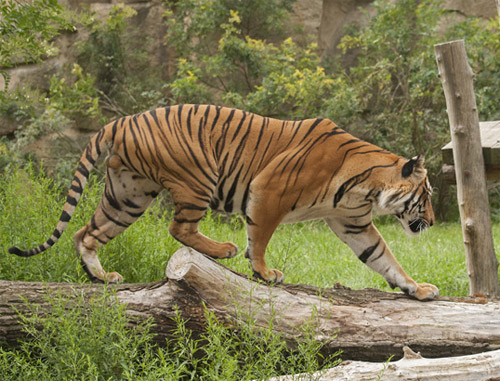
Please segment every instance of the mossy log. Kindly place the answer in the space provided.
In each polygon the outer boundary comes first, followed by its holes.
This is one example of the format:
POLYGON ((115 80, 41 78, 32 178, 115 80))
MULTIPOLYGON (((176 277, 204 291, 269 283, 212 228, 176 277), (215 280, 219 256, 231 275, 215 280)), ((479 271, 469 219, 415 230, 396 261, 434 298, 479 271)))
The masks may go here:
MULTIPOLYGON (((401 357, 403 345, 409 346, 426 357, 442 357, 472 354, 500 348, 500 302, 479 297, 459 298, 441 297, 429 302, 420 302, 400 293, 390 293, 372 289, 352 290, 340 286, 326 289, 297 284, 285 284, 273 286, 254 281, 189 248, 181 248, 172 257, 167 266, 167 280, 145 284, 125 284, 112 286, 119 301, 127 305, 128 313, 139 321, 151 318, 156 322, 153 328, 159 343, 164 343, 166 337, 172 337, 175 324, 173 319, 178 311, 195 335, 203 332, 205 324, 204 308, 209 309, 222 322, 229 325, 242 316, 249 315, 254 318, 256 327, 267 327, 270 319, 274 319, 272 327, 291 345, 301 333, 301 328, 306 322, 313 326, 316 339, 324 343, 324 353, 330 353, 342 349, 342 359, 384 361, 390 356, 401 357)), ((68 294, 80 294, 84 292, 89 296, 103 291, 103 285, 0 281, 0 341, 11 345, 24 336, 15 310, 27 311, 24 301, 39 305, 38 310, 43 311, 51 307, 43 297, 52 292, 61 291, 68 294)))

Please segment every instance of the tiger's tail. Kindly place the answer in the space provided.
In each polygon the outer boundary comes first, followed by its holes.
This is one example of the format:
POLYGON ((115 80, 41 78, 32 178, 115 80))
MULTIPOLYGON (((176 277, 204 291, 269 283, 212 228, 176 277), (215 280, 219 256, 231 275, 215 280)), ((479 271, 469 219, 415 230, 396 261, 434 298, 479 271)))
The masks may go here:
POLYGON ((97 159, 101 156, 102 151, 111 147, 113 140, 115 124, 106 125, 94 135, 82 154, 73 178, 62 213, 55 229, 50 238, 39 246, 29 250, 22 250, 16 247, 9 248, 7 252, 23 257, 29 257, 40 253, 52 247, 59 239, 66 228, 73 214, 87 182, 91 170, 93 169, 97 159))

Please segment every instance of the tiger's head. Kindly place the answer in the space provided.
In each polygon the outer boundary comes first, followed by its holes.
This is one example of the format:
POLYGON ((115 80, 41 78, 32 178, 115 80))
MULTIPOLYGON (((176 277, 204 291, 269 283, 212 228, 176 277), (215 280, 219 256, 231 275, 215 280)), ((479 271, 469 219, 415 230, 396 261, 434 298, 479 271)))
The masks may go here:
POLYGON ((427 172, 424 166, 424 157, 420 155, 403 162, 398 167, 398 173, 394 182, 384 189, 381 193, 378 202, 378 207, 386 214, 393 214, 401 223, 404 229, 408 235, 416 235, 434 224, 435 218, 431 202, 432 189, 427 177, 427 172))

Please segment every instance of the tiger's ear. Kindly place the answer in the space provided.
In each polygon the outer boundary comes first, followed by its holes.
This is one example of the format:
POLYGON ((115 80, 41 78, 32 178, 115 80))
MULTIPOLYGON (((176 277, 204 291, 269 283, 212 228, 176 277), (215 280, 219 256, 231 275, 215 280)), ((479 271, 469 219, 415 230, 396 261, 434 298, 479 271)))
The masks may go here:
POLYGON ((418 155, 411 159, 403 165, 402 170, 402 178, 406 178, 413 174, 421 174, 421 173, 425 174, 424 164, 425 160, 423 156, 424 155, 418 155))

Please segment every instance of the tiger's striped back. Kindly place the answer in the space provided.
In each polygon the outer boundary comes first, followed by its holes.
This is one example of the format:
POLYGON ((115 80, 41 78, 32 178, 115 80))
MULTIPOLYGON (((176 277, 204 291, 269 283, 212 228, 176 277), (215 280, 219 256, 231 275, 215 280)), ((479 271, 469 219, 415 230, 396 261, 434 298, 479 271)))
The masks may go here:
POLYGON ((52 236, 42 245, 26 252, 12 247, 9 252, 22 256, 30 256, 46 250, 58 240, 71 218, 92 168, 103 150, 110 151, 106 161, 106 186, 99 206, 88 224, 75 234, 75 247, 88 274, 94 280, 117 282, 122 280, 121 274, 105 272, 96 256, 98 247, 107 243, 133 223, 145 210, 161 189, 169 190, 174 203, 174 212, 169 231, 178 241, 212 257, 227 258, 236 255, 238 248, 232 242, 216 242, 198 232, 198 224, 208 207, 230 213, 237 212, 246 216, 248 243, 245 255, 250 259, 255 275, 267 281, 283 281, 283 275, 280 271, 268 268, 264 258, 268 243, 278 224, 313 219, 324 219, 336 235, 348 244, 361 261, 386 278, 389 283, 420 299, 429 299, 437 295, 437 287, 427 284, 418 284, 405 273, 372 223, 372 209, 395 215, 410 234, 416 233, 433 224, 434 217, 430 200, 431 191, 421 157, 408 160, 374 145, 356 138, 326 119, 319 118, 296 121, 279 120, 235 109, 206 105, 177 105, 121 118, 107 125, 94 136, 81 157, 60 219, 52 236))

